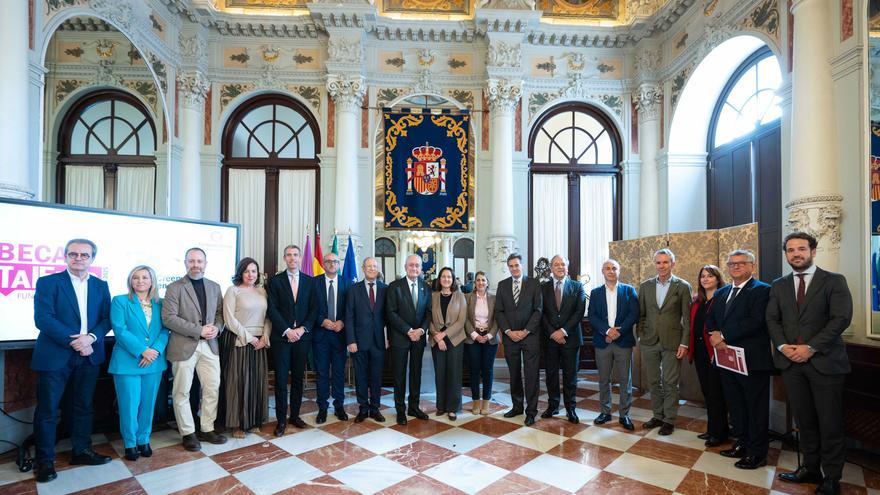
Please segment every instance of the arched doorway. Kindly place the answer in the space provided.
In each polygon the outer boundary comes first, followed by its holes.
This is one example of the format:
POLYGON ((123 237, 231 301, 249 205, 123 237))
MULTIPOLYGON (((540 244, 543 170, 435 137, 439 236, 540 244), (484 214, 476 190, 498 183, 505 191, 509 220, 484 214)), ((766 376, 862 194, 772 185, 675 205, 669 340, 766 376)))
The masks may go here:
POLYGON ((288 96, 280 94, 265 94, 247 100, 232 112, 223 131, 221 148, 223 156, 221 175, 221 220, 242 224, 240 254, 261 260, 264 272, 271 273, 281 268, 280 254, 284 246, 292 243, 303 245, 307 234, 314 238, 316 219, 320 218, 320 165, 318 157, 321 142, 318 124, 314 116, 303 104, 288 96))

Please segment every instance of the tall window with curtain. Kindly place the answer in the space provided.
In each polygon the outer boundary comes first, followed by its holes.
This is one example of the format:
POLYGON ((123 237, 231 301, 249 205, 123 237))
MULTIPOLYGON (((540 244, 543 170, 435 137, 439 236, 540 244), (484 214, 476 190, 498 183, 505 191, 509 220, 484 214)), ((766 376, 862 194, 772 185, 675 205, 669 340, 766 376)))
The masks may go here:
POLYGON ((588 275, 591 287, 602 284, 601 263, 608 255, 607 243, 620 237, 621 213, 620 137, 612 122, 598 109, 584 103, 564 103, 549 110, 537 120, 531 131, 529 141, 530 169, 529 264, 532 268, 536 260, 542 257, 549 259, 556 254, 568 256, 570 261, 569 272, 573 279, 588 275))
POLYGON ((391 239, 385 237, 381 237, 376 239, 374 243, 375 255, 379 265, 379 269, 384 277, 387 284, 396 279, 397 275, 396 270, 396 264, 397 260, 396 256, 397 250, 396 246, 391 239))
POLYGON ((453 254, 453 268, 456 275, 460 277, 464 282, 467 272, 475 272, 475 256, 474 241, 466 236, 455 241, 452 248, 453 254))
POLYGON ((143 104, 136 97, 121 90, 100 90, 82 96, 63 117, 59 133, 59 156, 56 171, 56 200, 60 203, 78 206, 111 209, 132 213, 151 214, 155 213, 155 195, 156 167, 155 163, 156 135, 154 121, 143 104))
POLYGON ((285 95, 269 94, 255 97, 239 106, 231 115, 223 131, 222 146, 223 159, 221 177, 221 220, 242 225, 240 247, 242 256, 251 256, 260 261, 264 271, 270 273, 283 269, 284 265, 281 256, 284 246, 295 243, 303 248, 307 234, 314 243, 316 221, 319 217, 320 193, 320 168, 317 156, 320 151, 320 136, 317 121, 308 109, 298 101, 285 95))

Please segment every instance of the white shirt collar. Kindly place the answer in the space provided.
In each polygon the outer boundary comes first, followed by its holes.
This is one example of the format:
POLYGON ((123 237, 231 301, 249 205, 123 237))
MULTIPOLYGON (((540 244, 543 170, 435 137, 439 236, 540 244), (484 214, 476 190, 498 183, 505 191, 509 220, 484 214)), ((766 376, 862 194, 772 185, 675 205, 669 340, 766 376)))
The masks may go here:
POLYGON ((603 284, 607 292, 614 292, 616 293, 618 285, 619 282, 616 282, 612 288, 609 288, 607 284, 603 284))
POLYGON ((812 276, 816 271, 817 267, 814 263, 808 268, 800 272, 795 271, 792 273, 796 276, 800 273, 806 274, 808 276, 812 276))
POLYGON ((511 277, 514 283, 521 283, 523 278, 522 274, 520 277, 511 277))
POLYGON ((414 278, 416 279, 411 279, 408 277, 406 277, 408 282, 408 285, 411 286, 414 284, 418 284, 418 277, 414 278))
POLYGON ((563 283, 564 284, 566 280, 565 278, 559 279, 558 280, 555 276, 553 277, 554 285, 559 282, 563 283))
POLYGON ((732 284, 732 288, 738 288, 742 289, 753 277, 749 277, 749 278, 742 282, 742 283, 734 285, 735 284, 732 284))
POLYGON ((298 270, 294 272, 290 271, 291 270, 286 270, 288 277, 297 278, 299 277, 300 271, 298 270))
POLYGON ((90 274, 87 270, 84 277, 79 277, 73 274, 70 270, 71 269, 67 269, 68 274, 73 282, 87 282, 90 276, 90 274))

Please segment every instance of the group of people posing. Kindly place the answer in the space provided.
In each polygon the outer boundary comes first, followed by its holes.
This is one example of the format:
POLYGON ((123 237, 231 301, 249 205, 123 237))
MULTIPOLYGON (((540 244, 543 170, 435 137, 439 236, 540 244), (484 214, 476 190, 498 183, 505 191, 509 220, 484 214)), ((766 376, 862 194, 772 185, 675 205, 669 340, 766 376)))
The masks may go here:
POLYGON ((408 418, 429 419, 420 406, 421 368, 424 349, 430 345, 435 370, 437 415, 455 421, 461 409, 463 363, 468 360, 473 414, 490 414, 494 359, 501 340, 509 370, 512 407, 504 417, 525 416, 524 425, 534 425, 538 411, 540 356, 544 356, 548 405, 541 418, 552 418, 564 407, 566 420, 577 424, 577 377, 584 313, 589 319, 598 368, 601 410, 594 424, 612 421, 612 369, 619 382, 618 423, 631 431, 633 347, 638 343, 646 369, 654 417, 641 425, 668 436, 675 430, 681 360, 686 356, 695 362, 708 409, 707 446, 717 446, 735 436, 737 442, 720 454, 738 459, 736 467, 752 470, 767 463, 770 371, 780 367, 800 430, 805 467, 780 476, 788 482, 823 482, 820 493, 837 493, 843 464, 841 388, 849 366, 840 335, 849 324, 853 305, 844 277, 813 266, 816 240, 804 233, 787 236, 783 247, 794 273, 768 285, 753 278, 755 256, 746 249, 731 252, 726 263, 733 280, 726 286, 720 269, 710 264, 701 268, 696 296, 687 281, 672 275, 676 256, 667 248, 652 256, 657 275, 635 288, 618 281, 621 265, 611 258, 601 266, 605 283, 591 291, 588 311, 585 286, 568 276, 568 259, 558 254, 551 259, 551 279, 542 283, 523 274, 522 257, 516 253, 506 259, 510 277, 499 282, 493 295, 485 272, 476 272, 473 291, 464 295, 451 268, 441 268, 432 288, 423 279, 421 257, 411 254, 405 261, 406 275, 388 285, 380 280, 377 260, 368 256, 362 264, 364 279, 358 282, 339 276, 339 258, 331 252, 323 259, 325 273, 314 278, 300 272, 303 251, 293 244, 282 250, 286 269, 262 284, 259 264, 252 258, 241 259, 225 296, 217 283, 205 278, 206 252, 196 247, 185 252, 186 275, 168 286, 163 300, 158 297, 155 271, 140 265, 130 271, 127 293, 110 298, 107 283, 88 273, 98 249, 89 239, 72 239, 65 247, 68 270, 39 278, 35 295, 35 321, 39 332, 31 367, 38 372, 38 402, 34 415, 37 482, 54 480, 55 415, 66 386, 73 393, 72 464, 102 465, 111 459, 91 450, 92 399, 99 366, 104 360, 104 336, 112 329, 116 340, 108 370, 114 377, 125 457, 132 461, 153 455, 149 442, 156 399, 166 362, 171 361, 173 410, 184 448, 198 452, 202 442, 225 444, 226 437, 214 430, 221 407, 220 424, 240 438, 268 423, 268 355, 271 351, 275 370, 275 436, 283 436, 288 424, 305 429, 300 413, 306 364, 311 350, 317 379, 317 424, 326 422, 331 398, 336 418, 349 420, 344 407, 344 370, 348 354, 353 358, 358 409, 355 421, 386 421, 380 411, 381 381, 386 352, 390 352, 397 424, 407 424, 408 418), (724 350, 727 345, 743 347, 749 374, 743 375, 715 366, 714 349, 724 350), (195 374, 201 385, 198 429, 189 398, 195 374))

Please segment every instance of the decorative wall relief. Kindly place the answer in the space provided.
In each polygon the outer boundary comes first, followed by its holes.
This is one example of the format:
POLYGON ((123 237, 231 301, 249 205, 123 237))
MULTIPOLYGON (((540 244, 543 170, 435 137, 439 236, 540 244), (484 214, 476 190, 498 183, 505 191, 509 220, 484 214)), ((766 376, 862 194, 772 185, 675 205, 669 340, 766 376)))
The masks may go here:
POLYGON ((504 67, 517 68, 521 66, 521 55, 522 49, 520 43, 513 44, 509 44, 503 41, 500 41, 489 45, 487 57, 487 65, 493 67, 504 67))
POLYGON ((672 59, 675 59, 684 52, 688 44, 689 34, 685 31, 681 31, 673 37, 672 42, 672 59))
POLYGON ((380 51, 378 55, 378 63, 380 71, 388 73, 401 73, 406 62, 405 61, 402 51, 380 51))
POLYGON ((473 60, 473 54, 465 53, 457 53, 449 56, 447 60, 446 64, 449 69, 449 73, 457 75, 469 75, 473 74, 473 69, 474 65, 473 60))
POLYGON ((671 91, 671 105, 674 110, 678 99, 686 83, 692 69, 692 66, 687 66, 673 77, 671 91))
POLYGON ((237 67, 239 68, 246 67, 250 57, 247 52, 247 48, 243 47, 234 47, 230 48, 224 48, 223 54, 223 63, 224 67, 237 67))
POLYGON ((89 84, 89 81, 79 80, 57 80, 55 87, 55 99, 56 103, 62 102, 67 96, 78 88, 89 84))
POLYGON ((598 73, 600 78, 607 79, 618 79, 621 75, 621 67, 622 63, 620 59, 602 59, 597 62, 596 66, 596 70, 598 73))
POLYGON ((317 70, 321 68, 321 59, 319 50, 315 49, 296 49, 292 58, 292 59, 296 64, 297 69, 302 70, 317 70))
POLYGON ((157 114, 160 114, 159 103, 159 99, 157 87, 153 81, 132 80, 124 81, 124 85, 141 96, 146 101, 147 101, 157 114))
POLYGON ((160 60, 155 54, 150 53, 148 57, 150 65, 152 68, 158 80, 163 92, 167 92, 167 84, 168 86, 167 77, 168 79, 165 63, 160 60))
POLYGON ((553 55, 545 57, 534 57, 531 61, 531 75, 538 77, 555 77, 558 66, 553 55))
MULTIPOLYGON (((528 98, 527 107, 529 118, 533 117, 538 110, 554 100, 567 96, 557 92, 538 92, 534 93, 530 93, 528 98)), ((584 95, 582 98, 601 102, 616 114, 619 118, 623 118, 623 100, 620 95, 608 94, 594 94, 590 95, 584 95)))
POLYGON ((164 40, 166 35, 166 24, 164 20, 160 15, 155 12, 151 12, 149 15, 149 18, 153 32, 161 39, 164 40))
POLYGON ((407 13, 444 14, 462 15, 466 16, 471 14, 471 0, 381 0, 381 12, 407 13))
POLYGON ((741 26, 748 28, 755 29, 766 33, 779 43, 780 13, 777 0, 765 0, 752 10, 741 22, 741 26))
POLYGON ((556 94, 548 92, 541 92, 537 93, 530 93, 528 101, 528 113, 530 117, 534 115, 538 109, 542 107, 552 100, 556 98, 556 94))
POLYGON ((381 108, 389 106, 394 101, 402 96, 406 95, 409 91, 405 88, 377 88, 376 103, 377 107, 381 108))
POLYGON ((250 83, 230 83, 228 84, 224 84, 220 86, 220 112, 222 113, 224 108, 234 99, 240 95, 254 89, 254 85, 250 83))
POLYGON ((297 94, 307 101, 312 106, 316 113, 320 113, 321 105, 321 88, 314 86, 290 85, 287 88, 291 91, 297 94))
POLYGON ((453 99, 465 105, 467 109, 474 110, 474 95, 473 91, 456 89, 447 90, 447 95, 453 99))
POLYGON ((331 37, 328 41, 328 54, 331 62, 340 63, 346 63, 359 64, 363 60, 364 54, 363 46, 359 39, 351 38, 352 39, 331 37))
POLYGON ((538 0, 537 5, 537 10, 543 10, 545 16, 553 18, 583 18, 606 19, 617 19, 620 13, 620 2, 617 0, 538 0))

